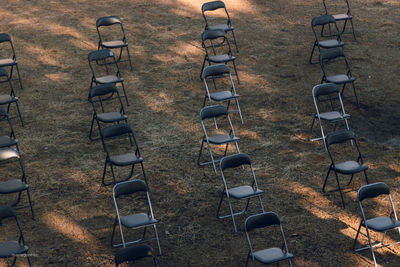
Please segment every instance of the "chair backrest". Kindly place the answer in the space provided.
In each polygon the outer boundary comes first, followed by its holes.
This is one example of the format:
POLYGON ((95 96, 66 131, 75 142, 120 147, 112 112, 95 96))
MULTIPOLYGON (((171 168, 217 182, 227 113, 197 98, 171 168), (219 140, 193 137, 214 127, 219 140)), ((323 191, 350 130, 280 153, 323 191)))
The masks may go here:
POLYGON ((321 26, 326 25, 330 23, 334 23, 336 22, 335 18, 331 15, 327 14, 329 15, 322 15, 314 17, 311 22, 312 27, 319 26, 321 26))
POLYGON ((115 93, 118 93, 118 89, 115 84, 99 84, 101 85, 97 85, 91 88, 89 94, 89 101, 93 101, 93 98, 98 97, 106 96, 111 95, 115 93))
POLYGON ((203 13, 207 11, 212 11, 221 8, 226 8, 224 2, 220 1, 210 1, 212 2, 207 2, 202 5, 202 9, 201 7, 203 13))
POLYGON ((227 115, 228 115, 228 111, 227 108, 221 105, 213 105, 211 106, 207 106, 201 109, 200 114, 200 120, 202 121, 206 119, 212 118, 216 118, 220 116, 227 115))
POLYGON ((313 97, 317 98, 320 96, 324 96, 333 94, 337 94, 339 93, 339 89, 337 85, 333 83, 326 83, 322 84, 319 84, 313 87, 312 91, 313 97))
POLYGON ((216 29, 218 30, 205 30, 202 34, 201 36, 203 43, 208 40, 213 40, 218 38, 222 38, 226 39, 226 35, 225 31, 216 29))
POLYGON ((122 24, 121 19, 117 16, 104 16, 106 17, 101 17, 96 20, 96 27, 108 26, 116 24, 122 24))
POLYGON ((148 192, 148 188, 146 184, 143 180, 137 179, 134 180, 126 181, 118 183, 114 186, 112 191, 115 198, 117 198, 123 195, 127 195, 132 194, 138 192, 148 192))
POLYGON ((337 144, 352 140, 357 144, 356 141, 356 137, 354 132, 350 130, 346 129, 342 129, 334 132, 332 132, 327 135, 325 140, 326 142, 327 147, 328 147, 333 144, 337 144))
MULTIPOLYGON (((351 14, 350 5, 348 0, 343 0, 344 3, 345 1, 347 8, 347 14, 351 15, 349 14, 351 14)), ((327 0, 322 0, 323 2, 324 8, 327 15, 328 13, 328 10, 327 6, 326 4, 327 0)), ((335 1, 331 0, 331 2, 335 2, 335 4, 339 2, 340 1, 335 1)), ((329 12, 330 14, 334 14, 331 12, 329 12)), ((343 13, 343 11, 340 12, 343 13)))
POLYGON ((10 118, 6 109, 2 107, 0 107, 0 117, 5 117, 8 123, 10 130, 10 137, 14 138, 15 140, 16 138, 15 133, 10 118))
POLYGON ((121 124, 117 124, 111 125, 106 127, 101 130, 102 136, 105 139, 116 137, 126 134, 133 134, 133 130, 129 124, 123 123, 119 123, 121 124))
POLYGON ((202 74, 202 78, 205 79, 209 77, 222 75, 225 74, 230 74, 230 67, 225 64, 215 64, 217 65, 213 65, 207 66, 205 67, 202 74))
POLYGON ((223 157, 220 162, 220 167, 222 171, 223 171, 228 168, 235 168, 242 165, 251 165, 251 161, 250 157, 246 154, 242 153, 237 153, 239 154, 235 154, 228 156, 223 157))
POLYGON ((90 65, 92 61, 101 60, 105 60, 108 58, 115 58, 114 54, 111 50, 107 49, 102 49, 104 50, 99 50, 93 51, 88 54, 88 60, 90 65))
POLYGON ((281 223, 279 216, 276 213, 272 212, 264 212, 264 213, 253 215, 248 217, 245 222, 245 228, 246 232, 249 232, 257 228, 262 228, 273 225, 280 225, 281 223))
POLYGON ((2 221, 2 220, 11 217, 16 218, 16 213, 14 208, 10 206, 5 205, 1 205, 0 208, 0 225, 2 221))
POLYGON ((344 51, 341 47, 335 47, 337 48, 332 48, 326 49, 320 52, 320 60, 321 64, 325 63, 326 61, 335 59, 341 57, 346 58, 344 51))
POLYGON ((0 43, 5 42, 12 42, 11 39, 12 38, 8 35, 10 34, 4 33, 0 33, 0 43))
POLYGON ((388 186, 385 183, 381 182, 376 182, 378 183, 369 184, 361 186, 358 191, 357 196, 358 201, 361 202, 365 199, 368 198, 374 198, 378 196, 383 194, 388 195, 390 194, 390 190, 388 186))
POLYGON ((131 246, 120 249, 115 255, 115 262, 117 266, 123 262, 132 261, 138 260, 147 257, 154 257, 154 251, 152 247, 146 244, 140 244, 132 246, 131 246))

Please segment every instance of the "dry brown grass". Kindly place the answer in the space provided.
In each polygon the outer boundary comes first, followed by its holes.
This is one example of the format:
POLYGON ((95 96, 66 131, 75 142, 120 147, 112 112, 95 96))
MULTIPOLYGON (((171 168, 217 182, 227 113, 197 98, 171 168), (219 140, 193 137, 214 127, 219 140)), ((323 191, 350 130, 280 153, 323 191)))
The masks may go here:
MULTIPOLYGON (((100 142, 90 142, 87 137, 91 116, 91 109, 87 97, 91 75, 87 60, 88 53, 97 48, 96 18, 107 15, 118 15, 124 21, 135 70, 131 73, 127 62, 120 64, 131 104, 127 109, 128 118, 136 133, 150 184, 155 215, 161 222, 159 230, 164 255, 158 258, 161 266, 243 266, 247 253, 247 245, 243 231, 234 235, 231 220, 217 221, 215 214, 222 181, 209 167, 200 168, 195 165, 202 134, 198 116, 205 91, 199 75, 203 54, 199 39, 204 26, 200 10, 203 1, 175 0, 150 1, 140 0, 90 1, 86 0, 52 1, 43 0, 25 1, 3 1, 0 10, 0 32, 8 32, 14 40, 25 91, 17 90, 26 126, 22 129, 15 118, 14 124, 26 166, 28 179, 32 192, 37 220, 32 222, 27 208, 18 212, 31 253, 37 254, 32 259, 34 266, 95 266, 112 265, 115 251, 109 244, 114 215, 110 187, 100 186, 104 155, 100 142)), ((359 221, 359 213, 354 191, 345 195, 347 208, 341 209, 339 194, 322 195, 321 187, 329 161, 321 143, 308 141, 310 124, 314 109, 312 105, 311 88, 321 80, 320 66, 307 63, 313 40, 310 24, 312 17, 323 13, 322 1, 312 0, 252 0, 240 1, 226 0, 236 31, 240 52, 237 63, 242 84, 238 87, 245 124, 241 126, 237 114, 233 115, 234 126, 241 139, 240 148, 252 158, 260 186, 265 192, 263 199, 266 210, 274 210, 282 217, 290 251, 296 255, 295 264, 299 266, 338 266, 371 265, 370 253, 355 254, 350 250, 359 221)), ((345 46, 360 95, 361 108, 357 109, 352 99, 345 100, 346 111, 352 115, 350 125, 361 138, 361 149, 369 166, 370 181, 383 181, 391 187, 396 204, 400 208, 400 150, 399 97, 397 79, 400 75, 399 22, 400 5, 396 0, 351 0, 358 42, 349 35, 344 36, 345 46)), ((399 265, 400 246, 377 250, 378 263, 387 266, 399 265)), ((351 187, 356 189, 364 182, 357 177, 351 187)), ((238 224, 242 228, 244 218, 238 218, 238 224)), ((24 265, 24 258, 17 262, 24 265)), ((399 238, 394 233, 390 238, 399 238)))

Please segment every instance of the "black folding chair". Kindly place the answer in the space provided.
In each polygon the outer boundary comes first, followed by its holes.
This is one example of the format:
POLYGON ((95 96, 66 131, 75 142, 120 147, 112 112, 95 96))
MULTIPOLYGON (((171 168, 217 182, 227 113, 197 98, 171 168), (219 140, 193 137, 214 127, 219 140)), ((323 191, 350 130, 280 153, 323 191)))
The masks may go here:
POLYGON ((332 48, 321 51, 319 56, 321 68, 323 72, 323 77, 322 75, 321 83, 334 83, 338 85, 342 85, 341 95, 344 99, 344 91, 346 84, 350 83, 352 85, 358 108, 359 106, 359 102, 355 85, 355 79, 352 75, 349 63, 344 52, 342 48, 338 47, 336 48, 332 48), (332 62, 330 69, 337 68, 342 68, 342 74, 329 75, 327 68, 328 62, 332 62))
MULTIPOLYGON (((20 203, 22 192, 26 191, 32 216, 32 219, 35 219, 33 208, 33 206, 30 195, 29 186, 27 183, 26 173, 22 158, 18 150, 9 147, 7 148, 0 148, 0 162, 3 166, 3 164, 7 164, 7 168, 10 172, 10 165, 13 161, 18 160, 21 173, 21 179, 13 179, 4 181, 0 181, 0 195, 6 195, 18 193, 18 197, 16 202, 12 205, 15 206, 20 203)), ((28 206, 26 206, 18 208, 24 208, 28 206)))
POLYGON ((202 33, 201 39, 202 37, 202 47, 204 48, 205 54, 200 74, 200 78, 202 78, 203 69, 204 69, 206 61, 207 61, 209 65, 216 64, 228 64, 228 61, 232 63, 234 70, 233 75, 236 75, 238 84, 240 84, 240 82, 235 62, 236 58, 232 53, 231 46, 229 41, 226 35, 226 32, 222 30, 207 30, 202 33))
MULTIPOLYGON (((272 264, 276 263, 279 267, 279 263, 283 261, 289 261, 290 266, 292 266, 292 259, 294 258, 293 254, 289 253, 285 236, 281 222, 280 218, 276 213, 272 212, 264 212, 264 213, 253 215, 247 218, 245 222, 245 232, 249 247, 249 250, 246 261, 246 266, 248 266, 249 259, 251 258, 254 266, 256 266, 256 261, 264 264, 272 264), (254 246, 250 238, 250 233, 258 229, 263 229, 270 226, 279 226, 282 242, 281 247, 274 247, 255 251, 254 246)), ((253 233, 253 239, 255 239, 256 233, 260 236, 258 231, 253 233)), ((261 236, 263 241, 265 239, 261 236)))
MULTIPOLYGON (((347 9, 346 13, 335 14, 331 15, 335 18, 336 21, 344 21, 343 27, 341 31, 341 34, 345 33, 346 25, 347 27, 347 22, 350 21, 352 29, 354 40, 356 40, 356 37, 353 22, 353 17, 351 13, 350 5, 348 0, 344 0, 346 3, 347 9)), ((322 0, 325 9, 325 13, 329 15, 326 3, 326 0, 322 0)), ((323 31, 322 29, 321 34, 322 36, 323 31)), ((334 1, 337 2, 339 1, 334 1)))
POLYGON ((311 126, 311 135, 312 137, 314 124, 315 120, 318 120, 319 126, 320 126, 321 136, 316 138, 311 138, 310 141, 323 140, 325 147, 325 135, 323 127, 323 122, 334 124, 333 132, 334 130, 335 132, 338 122, 343 121, 345 125, 346 129, 349 129, 348 121, 347 121, 350 117, 350 115, 345 113, 343 103, 338 86, 332 83, 327 83, 314 86, 312 90, 313 99, 316 111, 311 126))
MULTIPOLYGON (((329 156, 331 161, 322 189, 325 194, 325 189, 329 176, 332 170, 334 172, 337 185, 336 189, 329 191, 330 192, 339 191, 342 200, 343 208, 345 208, 345 203, 341 186, 340 185, 339 178, 338 174, 347 175, 351 175, 351 176, 346 186, 350 185, 355 174, 363 172, 364 174, 367 185, 369 183, 366 171, 369 168, 364 163, 356 138, 355 134, 351 130, 343 129, 328 134, 325 139, 326 147, 329 156), (354 145, 357 151, 357 156, 356 160, 352 160, 336 163, 335 158, 342 158, 343 150, 332 149, 332 145, 344 144, 351 141, 352 146, 348 146, 353 150, 354 145)), ((346 154, 344 157, 348 159, 350 157, 346 154)))
POLYGON ((152 247, 146 244, 138 244, 140 245, 136 245, 120 249, 115 255, 115 261, 116 267, 118 267, 121 263, 128 262, 134 262, 142 259, 147 257, 151 257, 153 261, 154 266, 158 267, 158 263, 156 258, 154 254, 154 251, 152 247))
POLYGON ((118 89, 114 84, 101 84, 91 88, 89 93, 88 100, 92 105, 93 109, 93 113, 89 135, 89 140, 96 140, 92 136, 95 120, 96 121, 100 132, 103 124, 118 123, 122 121, 127 122, 127 118, 118 89))
POLYGON ((311 26, 315 39, 311 54, 309 60, 310 64, 316 63, 318 62, 312 62, 313 55, 316 47, 320 53, 321 48, 326 49, 330 48, 343 47, 345 42, 342 42, 340 32, 336 23, 336 21, 332 15, 322 15, 313 18, 311 22, 311 26), (330 29, 333 28, 334 30, 334 34, 331 29, 331 34, 327 38, 323 38, 323 36, 319 37, 317 30, 326 26, 327 25, 330 29))
POLYGON ((99 37, 98 50, 103 49, 120 49, 119 55, 117 61, 120 63, 123 49, 126 48, 131 71, 133 69, 127 41, 124 28, 121 19, 117 16, 107 16, 105 17, 101 17, 97 19, 96 23, 96 27, 99 37), (109 28, 108 31, 104 28, 109 28), (105 39, 109 40, 111 41, 106 41, 105 39))
POLYGON ((234 227, 234 231, 237 232, 237 229, 235 220, 235 216, 244 214, 248 212, 249 205, 251 198, 258 198, 261 212, 264 212, 264 208, 262 202, 261 196, 263 191, 259 189, 254 171, 252 165, 250 158, 247 154, 240 153, 238 154, 231 155, 222 158, 220 164, 221 175, 223 180, 224 188, 221 193, 221 197, 219 203, 217 211, 217 217, 220 219, 231 217, 233 222, 234 227), (234 169, 239 167, 239 166, 243 167, 248 166, 250 170, 251 174, 251 179, 246 178, 244 174, 240 176, 242 178, 240 184, 234 182, 233 177, 228 177, 232 175, 227 175, 227 169, 234 169), (231 199, 239 200, 246 200, 246 205, 244 209, 239 212, 235 212, 232 206, 231 199), (226 196, 228 202, 229 208, 230 213, 226 215, 220 215, 220 212, 223 199, 226 196), (247 179, 247 184, 243 185, 244 182, 245 184, 247 179))
POLYGON ((236 92, 235 86, 230 72, 230 68, 224 64, 218 64, 205 67, 203 71, 202 77, 205 85, 206 92, 203 103, 203 107, 204 107, 208 98, 210 105, 212 105, 212 101, 220 102, 227 101, 227 108, 229 111, 231 100, 235 101, 237 108, 242 124, 243 124, 243 120, 241 112, 238 98, 240 97, 236 92), (221 90, 221 88, 225 88, 230 90, 221 90), (212 85, 208 85, 213 81, 212 85), (209 90, 213 88, 213 91, 209 90))
MULTIPOLYGON (((384 238, 386 232, 392 230, 397 229, 400 235, 400 222, 398 219, 393 201, 391 196, 389 187, 385 183, 381 182, 365 185, 360 187, 357 194, 357 198, 360 208, 362 217, 353 245, 353 250, 358 251, 366 250, 367 249, 371 249, 371 251, 375 266, 377 266, 376 257, 375 259, 374 249, 382 248, 383 247, 387 247, 391 245, 400 243, 400 241, 395 242, 390 244, 383 245, 384 238), (378 204, 370 200, 369 205, 363 206, 363 202, 367 199, 372 199, 383 195, 387 195, 391 206, 391 212, 389 216, 380 216, 372 218, 367 219, 364 211, 364 207, 369 206, 370 208, 372 203, 378 204), (366 235, 368 239, 368 246, 357 248, 356 247, 357 240, 360 233, 361 227, 364 227, 366 231, 366 235), (382 233, 382 241, 377 243, 373 244, 370 234, 370 230, 375 232, 382 233)), ((381 202, 379 202, 379 206, 382 206, 381 202)))
MULTIPOLYGON (((225 2, 219 1, 210 1, 212 2, 207 2, 202 5, 202 15, 204 19, 206 24, 205 26, 205 30, 222 30, 226 32, 230 32, 232 33, 233 39, 236 49, 237 52, 239 52, 234 31, 234 27, 233 27, 231 19, 224 3, 225 2), (222 19, 227 21, 221 21, 221 19, 214 16, 206 16, 206 13, 211 13, 223 13, 226 15, 222 19), (213 24, 213 25, 210 25, 210 23, 213 24), (218 23, 216 24, 214 25, 214 23, 218 23), (221 12, 219 11, 224 10, 221 12), (223 22, 221 23, 218 22, 223 22)), ((217 15, 221 15, 223 14, 219 14, 217 15)))
POLYGON ((141 156, 132 127, 128 124, 124 123, 114 124, 101 129, 101 134, 103 146, 106 156, 102 180, 103 185, 107 186, 112 184, 116 184, 117 182, 114 166, 121 167, 130 167, 131 169, 129 175, 121 180, 122 181, 130 179, 134 174, 134 169, 136 165, 140 165, 142 170, 143 177, 147 185, 147 179, 143 164, 143 159, 141 156), (106 183, 105 178, 107 170, 107 165, 109 165, 113 179, 112 183, 106 183))
POLYGON ((88 56, 88 60, 90 68, 92 72, 92 77, 90 87, 91 89, 95 83, 95 85, 112 83, 117 84, 117 83, 121 84, 124 93, 123 97, 125 97, 127 105, 129 105, 128 99, 125 88, 124 83, 124 78, 123 78, 119 68, 118 63, 112 51, 108 49, 103 50, 99 50, 90 52, 88 56), (98 62, 101 62, 101 64, 93 64, 98 62), (99 65, 101 65, 101 68, 98 68, 99 65))
POLYGON ((22 127, 24 127, 24 125, 21 113, 18 102, 18 97, 16 97, 11 81, 7 72, 4 68, 0 67, 0 83, 4 82, 8 82, 9 88, 9 92, 0 95, 0 105, 7 105, 7 112, 9 112, 11 104, 15 103, 18 114, 22 127))
POLYGON ((211 145, 225 145, 225 151, 222 157, 226 156, 229 144, 231 143, 235 145, 237 153, 240 153, 238 142, 241 138, 236 137, 230 117, 226 107, 219 105, 215 105, 202 108, 200 112, 200 120, 204 134, 201 144, 197 162, 199 166, 207 165, 212 163, 214 170, 215 174, 217 174, 216 166, 215 163, 221 160, 214 157, 212 150, 211 145), (224 133, 216 132, 211 135, 207 132, 205 124, 205 120, 213 119, 216 125, 218 117, 226 117, 230 128, 228 134, 224 133), (210 155, 211 160, 209 161, 201 162, 201 159, 204 143, 207 143, 207 148, 210 155))
MULTIPOLYGON (((4 135, 0 136, 0 148, 2 148, 15 147, 18 152, 19 152, 18 139, 17 141, 16 136, 10 119, 8 115, 8 112, 2 107, 0 107, 0 121, 5 120, 7 121, 9 128, 10 132, 8 135, 4 135)), ((3 129, 5 128, 3 127, 2 127, 3 129)))
POLYGON ((21 226, 20 225, 15 211, 12 207, 3 205, 0 208, 0 226, 3 225, 5 219, 12 218, 14 219, 18 229, 18 234, 19 236, 18 241, 7 241, 0 244, 0 258, 8 259, 9 258, 13 258, 12 264, 9 266, 15 266, 16 261, 18 256, 22 256, 26 257, 28 262, 29 266, 33 266, 31 264, 30 257, 28 253, 28 247, 26 246, 21 226))
POLYGON ((14 67, 15 66, 17 73, 18 76, 16 80, 20 81, 19 82, 20 88, 23 90, 22 82, 18 66, 18 60, 17 62, 14 46, 10 36, 6 33, 0 33, 0 47, 2 51, 7 51, 9 57, 0 59, 0 66, 1 68, 8 67, 10 68, 9 75, 10 80, 14 80, 12 79, 14 67))
POLYGON ((151 202, 149 192, 147 185, 143 180, 136 179, 118 183, 113 188, 113 197, 116 213, 111 240, 111 245, 114 247, 118 247, 123 246, 124 248, 132 244, 136 244, 145 242, 149 242, 154 239, 145 239, 146 232, 148 227, 154 227, 155 237, 160 255, 162 254, 156 225, 158 222, 154 216, 151 202), (142 237, 133 241, 125 241, 123 230, 123 228, 134 229, 139 229, 143 228, 143 232, 142 237), (114 242, 114 237, 117 224, 119 225, 122 243, 116 244, 114 242), (129 211, 125 210, 128 215, 122 215, 121 213, 124 209, 126 206, 129 211), (138 201, 143 199, 143 195, 145 195, 146 203, 140 202, 138 201), (137 211, 148 209, 146 213, 137 211), (121 204, 124 200, 121 198, 125 198, 125 206, 121 204), (131 212, 135 210, 135 214, 131 212), (119 201, 121 205, 118 204, 119 201))

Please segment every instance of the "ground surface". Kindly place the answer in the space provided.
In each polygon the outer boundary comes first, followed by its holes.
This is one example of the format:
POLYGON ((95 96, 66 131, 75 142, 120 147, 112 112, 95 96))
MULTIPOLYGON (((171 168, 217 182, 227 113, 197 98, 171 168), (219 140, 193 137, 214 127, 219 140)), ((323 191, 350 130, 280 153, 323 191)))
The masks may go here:
MULTIPOLYGON (((13 37, 25 90, 17 89, 26 125, 23 129, 17 119, 13 120, 25 163, 37 219, 33 222, 27 209, 18 211, 34 266, 97 266, 112 265, 115 250, 110 248, 109 241, 114 215, 110 188, 100 184, 104 157, 100 142, 90 142, 87 137, 92 112, 87 97, 91 75, 87 60, 88 53, 97 48, 96 18, 107 15, 119 15, 124 22, 135 69, 131 73, 126 62, 120 64, 131 104, 127 109, 129 120, 135 130, 144 160, 150 184, 155 215, 161 222, 159 228, 163 256, 159 257, 160 266, 243 266, 248 252, 243 229, 244 218, 237 218, 241 230, 235 234, 230 219, 222 221, 214 218, 222 183, 210 167, 197 167, 196 160, 202 134, 198 117, 205 90, 199 76, 203 55, 200 43, 200 35, 204 26, 200 10, 202 1, 176 0, 150 1, 90 1, 82 0, 60 1, 37 0, 33 1, 4 1, 0 8, 0 31, 9 33, 13 37)), ((360 220, 355 191, 344 195, 348 206, 343 210, 338 193, 322 194, 321 187, 329 162, 322 143, 308 141, 310 124, 314 111, 310 89, 321 80, 320 66, 307 64, 313 40, 310 24, 311 18, 324 12, 321 1, 313 0, 254 0, 232 1, 225 0, 235 26, 240 50, 237 61, 241 82, 238 88, 245 124, 241 126, 237 116, 233 115, 234 127, 241 138, 240 149, 252 157, 260 188, 265 191, 263 202, 266 210, 276 211, 282 218, 290 250, 296 257, 296 266, 371 266, 371 253, 354 254, 350 248, 360 220)), ((361 108, 357 109, 353 99, 345 99, 346 111, 352 115, 350 126, 360 137, 360 146, 369 169, 370 181, 383 181, 391 187, 396 204, 400 208, 400 158, 399 87, 396 78, 400 76, 400 16, 400 6, 397 0, 351 0, 358 42, 349 35, 344 35, 345 47, 359 91, 361 108)), ((377 251, 378 263, 387 266, 399 266, 400 246, 377 251)), ((355 190, 364 183, 358 175, 350 187, 355 190)), ((26 264, 24 259, 18 259, 18 265, 26 264)), ((398 235, 391 233, 390 238, 395 239, 398 235)), ((385 202, 381 210, 389 208, 385 202)))

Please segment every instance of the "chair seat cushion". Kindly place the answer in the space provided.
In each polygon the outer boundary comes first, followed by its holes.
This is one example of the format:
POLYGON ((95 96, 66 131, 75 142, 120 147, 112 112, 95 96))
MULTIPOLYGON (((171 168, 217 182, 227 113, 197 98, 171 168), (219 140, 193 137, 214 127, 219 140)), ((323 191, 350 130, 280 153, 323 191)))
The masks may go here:
POLYGON ((254 256, 256 260, 265 264, 269 264, 289 259, 293 258, 293 255, 290 253, 285 253, 279 248, 277 248, 273 247, 275 248, 270 248, 258 251, 253 253, 254 256))
POLYGON ((8 194, 22 191, 28 189, 28 185, 27 184, 22 182, 21 180, 13 179, 14 180, 3 181, 5 182, 0 182, 0 194, 8 194))
POLYGON ((139 163, 140 163, 144 160, 140 157, 139 158, 133 153, 125 153, 127 154, 123 154, 112 156, 110 158, 111 163, 118 166, 125 166, 134 164, 139 163))
POLYGON ((263 192, 263 191, 259 189, 255 190, 251 186, 245 185, 246 186, 241 186, 229 189, 228 190, 229 195, 234 198, 237 199, 241 199, 250 197, 262 194, 263 192))
POLYGON ((336 15, 331 15, 333 16, 335 20, 343 20, 352 19, 352 16, 347 14, 334 14, 336 15))
POLYGON ((227 25, 229 24, 220 24, 216 25, 208 26, 208 29, 211 30, 221 30, 225 31, 225 32, 234 30, 234 27, 232 26, 227 25))
POLYGON ((124 42, 121 40, 115 40, 117 41, 113 41, 103 42, 102 45, 103 47, 108 48, 117 48, 124 47, 128 46, 128 43, 124 42))
POLYGON ((127 116, 122 114, 118 112, 107 112, 109 113, 105 113, 97 114, 97 117, 99 121, 107 123, 111 122, 115 122, 127 119, 127 116))
POLYGON ((17 64, 17 61, 14 60, 10 58, 6 58, 8 59, 0 59, 0 67, 7 66, 11 66, 17 64))
POLYGON ((19 101, 17 97, 14 97, 10 95, 0 95, 0 105, 8 104, 11 103, 19 101))
POLYGON ((318 42, 320 47, 327 48, 331 48, 344 46, 344 42, 343 42, 333 39, 329 40, 326 40, 318 42))
POLYGON ((143 213, 137 213, 139 214, 134 214, 121 217, 121 224, 128 228, 138 227, 143 226, 154 224, 158 222, 157 220, 150 217, 147 214, 143 213))
POLYGON ((333 112, 328 112, 322 113, 321 112, 320 117, 322 120, 331 121, 336 121, 350 118, 350 115, 348 114, 343 114, 343 116, 340 112, 336 111, 331 111, 333 112))
POLYGON ((7 136, 0 136, 0 147, 7 147, 15 145, 19 142, 17 141, 19 140, 11 138, 7 136))
POLYGON ((241 139, 237 137, 232 138, 231 136, 224 134, 220 134, 222 135, 218 135, 210 136, 209 138, 209 142, 212 144, 218 144, 216 145, 226 144, 232 142, 238 141, 241 139))
POLYGON ((239 97, 239 95, 237 94, 235 94, 229 91, 220 91, 222 92, 211 93, 210 96, 211 99, 217 101, 222 101, 231 99, 235 99, 239 97))
POLYGON ((229 62, 235 60, 235 57, 233 56, 231 56, 227 54, 221 54, 219 55, 209 56, 209 59, 207 59, 211 62, 218 63, 222 63, 229 62))
POLYGON ((347 161, 341 163, 335 164, 336 171, 343 174, 352 174, 360 172, 368 169, 368 166, 363 164, 361 164, 355 161, 347 161))
POLYGON ((96 78, 96 82, 101 83, 99 84, 111 83, 115 83, 122 82, 124 79, 122 77, 118 77, 115 75, 106 75, 108 76, 98 77, 96 78))
POLYGON ((20 244, 16 241, 8 241, 1 244, 0 245, 0 258, 2 258, 13 257, 14 255, 26 253, 28 251, 28 247, 20 244))
POLYGON ((355 78, 354 77, 350 77, 344 74, 338 74, 340 75, 328 76, 326 79, 327 82, 329 82, 337 84, 341 84, 345 83, 354 82, 355 80, 355 78))
MULTIPOLYGON (((393 220, 393 219, 387 216, 380 216, 382 217, 378 217, 370 219, 366 221, 367 226, 371 229, 378 232, 382 232, 399 227, 400 227, 400 221, 393 220)), ((363 223, 363 226, 365 226, 365 223, 363 223)))

